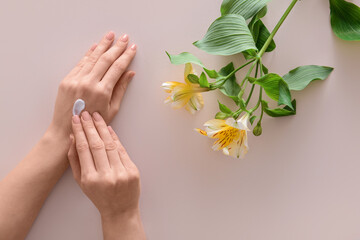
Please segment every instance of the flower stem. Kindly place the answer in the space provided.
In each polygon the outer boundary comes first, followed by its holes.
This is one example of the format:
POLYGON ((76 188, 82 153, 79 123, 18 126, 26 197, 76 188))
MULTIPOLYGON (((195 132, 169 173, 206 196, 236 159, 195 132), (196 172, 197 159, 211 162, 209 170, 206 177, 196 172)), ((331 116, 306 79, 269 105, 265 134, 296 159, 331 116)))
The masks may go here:
POLYGON ((233 71, 228 75, 227 76, 224 80, 227 80, 228 79, 238 71, 248 65, 256 60, 257 59, 254 59, 250 61, 239 67, 233 71))
POLYGON ((265 43, 259 53, 258 56, 261 58, 270 44, 274 37, 277 32, 289 14, 295 5, 298 1, 299 0, 292 0, 291 4, 289 6, 277 24, 273 30, 265 43))
MULTIPOLYGON (((255 86, 255 84, 252 84, 252 88, 251 89, 248 97, 245 104, 247 106, 250 100, 254 90, 255 86)), ((255 73, 255 78, 257 78, 258 73, 259 63, 257 63, 255 73)))

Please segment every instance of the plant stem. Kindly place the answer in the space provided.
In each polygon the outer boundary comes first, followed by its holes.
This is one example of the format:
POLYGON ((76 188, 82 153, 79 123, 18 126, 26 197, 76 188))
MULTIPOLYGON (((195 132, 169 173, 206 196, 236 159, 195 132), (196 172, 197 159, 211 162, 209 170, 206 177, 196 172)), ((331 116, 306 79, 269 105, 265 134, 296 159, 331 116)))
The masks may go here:
POLYGON ((255 66, 258 62, 259 60, 257 59, 252 60, 255 61, 250 68, 245 77, 242 81, 240 85, 241 89, 242 88, 244 83, 250 75, 253 70, 255 66))
POLYGON ((258 55, 261 58, 270 44, 274 37, 277 32, 289 14, 297 2, 299 0, 292 0, 291 4, 289 6, 277 24, 271 33, 269 37, 260 51, 258 55))
MULTIPOLYGON (((252 84, 252 88, 251 89, 248 97, 245 104, 247 106, 250 100, 254 90, 255 86, 255 84, 252 84)), ((257 62, 255 73, 255 78, 257 78, 259 65, 257 62)))
POLYGON ((224 80, 227 80, 228 79, 238 71, 248 65, 256 60, 257 59, 254 59, 250 61, 239 67, 233 71, 228 75, 227 76, 224 80))

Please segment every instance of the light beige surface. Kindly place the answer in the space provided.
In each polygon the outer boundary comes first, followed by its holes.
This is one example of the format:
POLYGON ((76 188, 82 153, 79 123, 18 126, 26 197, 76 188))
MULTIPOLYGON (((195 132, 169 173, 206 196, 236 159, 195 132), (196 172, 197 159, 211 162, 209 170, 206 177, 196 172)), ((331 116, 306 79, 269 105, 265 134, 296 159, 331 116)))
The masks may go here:
MULTIPOLYGON (((263 123, 264 131, 261 137, 249 137, 250 151, 245 161, 232 159, 210 149, 211 141, 191 130, 211 118, 217 110, 216 98, 224 99, 218 92, 205 95, 205 109, 194 117, 183 110, 175 111, 161 102, 166 96, 160 88, 161 81, 182 79, 183 67, 170 65, 164 50, 176 53, 189 50, 200 57, 208 67, 218 68, 232 60, 239 64, 241 56, 230 58, 209 56, 193 47, 190 43, 201 38, 212 20, 219 16, 220 1, 196 0, 171 1, 167 0, 141 1, 50 0, 28 1, 2 1, 0 12, 0 27, 1 31, 0 62, 1 155, 0 177, 5 176, 30 149, 43 133, 50 121, 58 83, 91 45, 110 29, 119 34, 126 32, 140 47, 132 68, 138 72, 129 88, 120 111, 113 124, 133 159, 141 171, 143 184, 141 203, 143 220, 149 239, 164 240, 205 239, 290 240, 344 240, 360 240, 360 165, 358 150, 360 146, 359 107, 359 67, 360 45, 335 38, 330 29, 328 0, 304 0, 299 2, 275 38, 278 46, 276 51, 266 56, 265 63, 272 71, 282 74, 299 65, 313 64, 334 66, 335 70, 328 80, 315 82, 302 92, 293 94, 298 100, 298 116, 277 119, 266 118, 263 123)), ((97 211, 82 193, 68 170, 45 204, 27 240, 101 239, 101 229, 97 211)), ((269 6, 269 15, 264 19, 271 30, 291 0, 273 0, 269 6)))

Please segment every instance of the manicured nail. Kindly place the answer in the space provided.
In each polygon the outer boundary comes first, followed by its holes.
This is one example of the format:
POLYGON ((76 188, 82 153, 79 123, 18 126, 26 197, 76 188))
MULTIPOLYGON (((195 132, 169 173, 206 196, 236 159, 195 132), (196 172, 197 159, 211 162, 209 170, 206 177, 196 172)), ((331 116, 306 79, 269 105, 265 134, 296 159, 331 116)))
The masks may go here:
POLYGON ((129 77, 131 79, 137 74, 134 72, 130 72, 129 77))
POLYGON ((80 119, 78 115, 74 115, 72 118, 73 123, 78 124, 80 123, 80 119))
POLYGON ((93 119, 94 117, 95 121, 101 121, 102 119, 101 115, 97 112, 94 112, 93 115, 93 119))
POLYGON ((136 44, 133 44, 131 47, 132 50, 136 50, 137 47, 136 44))
POLYGON ((128 36, 129 35, 125 34, 120 38, 121 41, 126 42, 128 41, 128 36))
POLYGON ((114 131, 112 127, 110 126, 108 126, 109 131, 110 133, 114 133, 114 131))
POLYGON ((110 31, 106 36, 106 37, 108 40, 112 40, 113 39, 115 35, 114 36, 114 32, 110 31))
POLYGON ((91 51, 96 50, 94 49, 98 46, 97 45, 95 42, 90 49, 91 51))
POLYGON ((91 118, 90 114, 86 111, 84 111, 81 115, 81 116, 84 121, 88 121, 92 119, 91 118))

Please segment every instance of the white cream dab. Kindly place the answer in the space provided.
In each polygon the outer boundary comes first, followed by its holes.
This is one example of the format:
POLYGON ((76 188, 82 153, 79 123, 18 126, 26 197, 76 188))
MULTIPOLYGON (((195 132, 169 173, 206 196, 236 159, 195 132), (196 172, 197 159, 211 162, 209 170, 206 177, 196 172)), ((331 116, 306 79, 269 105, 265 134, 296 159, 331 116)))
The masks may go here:
POLYGON ((74 104, 73 107, 73 115, 80 115, 80 114, 85 108, 85 104, 84 100, 80 99, 77 99, 74 104))

